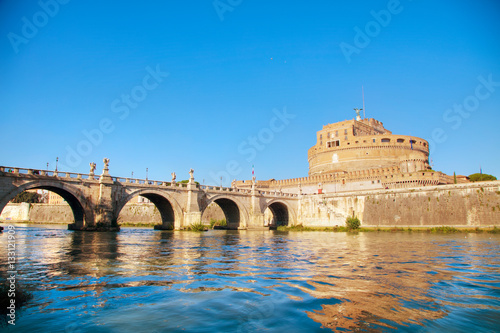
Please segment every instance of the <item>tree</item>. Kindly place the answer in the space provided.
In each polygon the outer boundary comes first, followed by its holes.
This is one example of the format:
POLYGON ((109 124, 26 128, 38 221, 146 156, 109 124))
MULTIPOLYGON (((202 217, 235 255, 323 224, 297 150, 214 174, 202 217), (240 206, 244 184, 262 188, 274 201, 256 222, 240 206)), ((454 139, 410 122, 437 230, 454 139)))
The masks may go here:
POLYGON ((13 199, 12 200, 13 203, 20 203, 24 202, 29 203, 39 203, 41 198, 41 195, 35 192, 29 192, 25 191, 20 193, 13 199))
POLYGON ((487 181, 496 180, 498 179, 494 176, 488 174, 476 173, 468 176, 469 180, 473 182, 480 181, 487 181))

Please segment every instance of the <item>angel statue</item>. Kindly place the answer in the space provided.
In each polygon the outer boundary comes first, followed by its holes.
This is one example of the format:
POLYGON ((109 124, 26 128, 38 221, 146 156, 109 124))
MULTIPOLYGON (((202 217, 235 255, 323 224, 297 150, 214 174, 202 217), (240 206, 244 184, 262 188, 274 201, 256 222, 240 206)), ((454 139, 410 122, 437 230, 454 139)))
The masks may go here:
POLYGON ((96 168, 96 164, 95 162, 91 162, 90 164, 89 162, 90 168, 90 174, 94 174, 96 168))

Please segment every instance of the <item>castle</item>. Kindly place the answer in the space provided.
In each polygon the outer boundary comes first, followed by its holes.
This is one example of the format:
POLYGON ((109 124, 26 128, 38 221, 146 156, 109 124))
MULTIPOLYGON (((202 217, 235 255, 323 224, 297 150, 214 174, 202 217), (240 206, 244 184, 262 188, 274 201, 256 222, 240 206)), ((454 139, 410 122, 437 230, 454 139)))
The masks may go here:
MULTIPOLYGON (((300 194, 328 193, 375 189, 404 188, 431 185, 453 184, 455 180, 453 176, 431 170, 429 163, 429 145, 427 141, 418 137, 403 135, 396 135, 384 128, 383 123, 372 118, 361 118, 357 109, 357 118, 326 125, 317 133, 316 144, 308 150, 309 176, 294 179, 258 181, 256 185, 258 189, 300 194)), ((252 181, 233 181, 233 187, 240 188, 251 188, 252 181)), ((456 176, 456 183, 469 182, 465 176, 456 176)))

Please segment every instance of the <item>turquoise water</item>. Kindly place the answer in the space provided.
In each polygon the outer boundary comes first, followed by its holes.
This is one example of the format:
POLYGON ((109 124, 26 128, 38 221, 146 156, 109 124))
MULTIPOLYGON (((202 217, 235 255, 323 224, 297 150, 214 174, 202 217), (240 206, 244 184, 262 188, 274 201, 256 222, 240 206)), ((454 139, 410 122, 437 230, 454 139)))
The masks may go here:
MULTIPOLYGON (((275 332, 355 331, 378 332, 496 332, 500 331, 500 235, 483 234, 365 233, 353 234, 321 232, 233 231, 216 230, 202 233, 125 228, 120 233, 91 233, 67 231, 64 226, 16 225, 16 242, 18 279, 33 293, 33 299, 17 313, 16 326, 4 326, 2 330, 16 332, 275 332)), ((5 232, 0 238, 0 260, 5 263, 7 259, 7 238, 5 232)))

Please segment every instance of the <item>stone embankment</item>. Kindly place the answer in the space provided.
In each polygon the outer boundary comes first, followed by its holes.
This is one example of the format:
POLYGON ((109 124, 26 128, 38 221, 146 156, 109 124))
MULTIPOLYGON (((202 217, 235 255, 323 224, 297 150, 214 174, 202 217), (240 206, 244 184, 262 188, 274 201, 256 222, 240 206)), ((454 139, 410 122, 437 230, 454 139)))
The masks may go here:
POLYGON ((298 222, 305 226, 323 227, 330 226, 343 226, 347 216, 355 215, 360 218, 363 227, 427 227, 442 226, 469 227, 500 226, 500 181, 434 186, 403 189, 382 190, 305 196, 300 200, 298 222))

